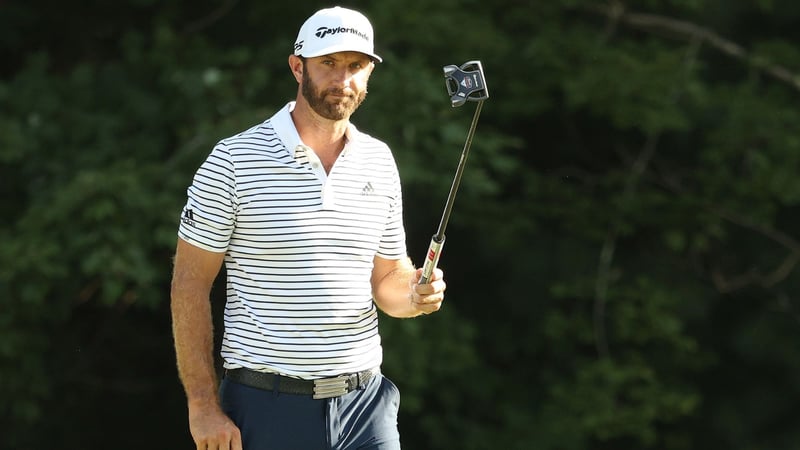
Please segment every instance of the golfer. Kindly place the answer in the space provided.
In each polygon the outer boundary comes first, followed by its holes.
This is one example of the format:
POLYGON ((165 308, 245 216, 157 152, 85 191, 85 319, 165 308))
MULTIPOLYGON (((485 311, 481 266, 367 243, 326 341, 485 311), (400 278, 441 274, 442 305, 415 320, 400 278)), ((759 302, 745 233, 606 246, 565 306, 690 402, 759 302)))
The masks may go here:
POLYGON ((317 11, 301 27, 288 64, 298 84, 297 97, 262 123, 218 143, 193 177, 179 227, 171 294, 174 341, 179 375, 187 396, 190 431, 198 449, 280 449, 399 449, 400 445, 397 423, 399 391, 381 372, 382 350, 378 327, 378 308, 390 316, 404 318, 439 311, 446 287, 439 268, 428 283, 418 284, 422 270, 414 268, 406 252, 400 181, 393 156, 385 143, 357 130, 349 119, 367 95, 368 80, 380 58, 374 51, 372 25, 358 11, 337 7, 317 11), (224 367, 224 379, 217 380, 214 363, 210 289, 224 262, 226 271, 226 298, 221 354, 224 367))

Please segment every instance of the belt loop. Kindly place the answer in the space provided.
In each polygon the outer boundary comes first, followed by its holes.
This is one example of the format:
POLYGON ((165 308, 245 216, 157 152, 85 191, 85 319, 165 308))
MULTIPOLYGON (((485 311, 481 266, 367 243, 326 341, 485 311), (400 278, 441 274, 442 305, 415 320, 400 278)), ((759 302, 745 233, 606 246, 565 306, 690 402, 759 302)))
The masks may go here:
POLYGON ((273 382, 273 395, 277 397, 279 393, 281 377, 276 374, 272 374, 273 382))

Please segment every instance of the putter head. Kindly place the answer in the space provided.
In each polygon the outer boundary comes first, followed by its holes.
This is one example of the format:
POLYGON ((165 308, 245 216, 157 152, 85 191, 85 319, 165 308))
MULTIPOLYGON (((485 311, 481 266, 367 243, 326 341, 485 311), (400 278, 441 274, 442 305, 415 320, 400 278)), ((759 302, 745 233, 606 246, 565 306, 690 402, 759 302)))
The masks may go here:
POLYGON ((457 107, 461 106, 467 101, 481 101, 486 100, 489 96, 481 63, 480 61, 474 60, 465 63, 459 67, 454 65, 448 65, 443 67, 448 93, 451 97, 451 107, 457 107))

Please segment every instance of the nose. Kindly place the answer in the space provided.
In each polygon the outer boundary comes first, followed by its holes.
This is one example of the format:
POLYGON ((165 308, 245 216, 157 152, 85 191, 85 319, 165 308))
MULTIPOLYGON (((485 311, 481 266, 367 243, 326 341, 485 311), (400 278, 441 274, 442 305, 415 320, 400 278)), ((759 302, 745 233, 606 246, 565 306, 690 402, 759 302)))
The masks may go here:
POLYGON ((348 85, 352 75, 346 67, 336 69, 333 75, 333 79, 335 83, 339 86, 344 87, 348 85))

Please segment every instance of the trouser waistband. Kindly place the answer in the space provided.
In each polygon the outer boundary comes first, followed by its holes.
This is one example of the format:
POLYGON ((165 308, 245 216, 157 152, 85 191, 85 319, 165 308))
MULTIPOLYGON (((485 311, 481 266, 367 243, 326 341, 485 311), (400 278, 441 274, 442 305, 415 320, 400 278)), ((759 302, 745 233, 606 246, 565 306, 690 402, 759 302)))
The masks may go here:
POLYGON ((313 380, 304 380, 283 376, 276 374, 256 371, 248 369, 241 368, 225 370, 225 377, 232 381, 252 387, 264 390, 275 390, 283 393, 305 395, 312 395, 314 399, 321 399, 341 396, 358 388, 363 385, 380 372, 379 367, 355 373, 313 380))

